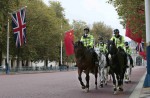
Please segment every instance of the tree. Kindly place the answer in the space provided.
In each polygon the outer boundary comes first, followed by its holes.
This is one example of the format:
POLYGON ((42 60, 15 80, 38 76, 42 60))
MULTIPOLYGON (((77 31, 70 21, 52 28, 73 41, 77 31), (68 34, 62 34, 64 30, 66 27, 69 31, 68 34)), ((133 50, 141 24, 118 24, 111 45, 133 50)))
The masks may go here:
MULTIPOLYGON (((54 10, 55 7, 56 9, 55 5, 51 7, 52 6, 48 6, 45 4, 40 0, 21 0, 23 1, 19 1, 17 6, 14 6, 14 3, 8 5, 8 8, 11 8, 11 11, 9 11, 10 13, 19 9, 23 6, 28 6, 26 11, 27 19, 26 17, 27 25, 27 44, 23 46, 18 49, 16 48, 14 39, 12 30, 10 31, 10 44, 11 50, 10 48, 10 53, 14 58, 17 54, 18 50, 20 51, 20 54, 18 54, 19 58, 26 60, 31 60, 35 61, 39 60, 43 60, 47 59, 54 60, 58 59, 59 55, 59 49, 56 47, 60 46, 60 40, 61 40, 63 35, 62 32, 63 32, 70 27, 67 18, 66 20, 63 14, 63 10, 59 11, 54 10), (61 29, 61 24, 63 24, 63 29, 61 29)), ((3 45, 1 45, 5 48, 3 52, 5 55, 6 51, 6 33, 1 33, 5 35, 3 35, 4 40, 2 40, 3 45)), ((5 19, 5 20, 7 24, 7 19, 5 19)), ((11 30, 13 29, 11 27, 10 30, 11 30)), ((7 10, 6 14, 8 12, 7 10)), ((4 23, 2 22, 0 22, 0 23, 4 23)))
POLYGON ((74 29, 75 40, 78 41, 76 40, 80 40, 80 39, 83 34, 83 30, 87 25, 87 23, 83 21, 79 20, 73 20, 72 26, 74 29))
POLYGON ((113 31, 111 27, 106 25, 102 22, 95 22, 93 25, 92 31, 95 37, 96 42, 97 41, 99 36, 104 38, 105 41, 109 40, 111 38, 112 34, 113 31))
POLYGON ((144 40, 145 38, 145 18, 144 11, 145 13, 144 9, 145 11, 144 6, 144 0, 108 0, 108 3, 113 4, 116 9, 116 10, 118 13, 118 14, 123 21, 121 21, 121 24, 125 27, 127 22, 130 22, 129 26, 133 32, 134 33, 139 33, 140 36, 141 34, 144 40), (142 35, 141 33, 142 31, 142 35))
MULTIPOLYGON (((55 35, 60 37, 54 42, 57 42, 56 46, 57 46, 55 50, 57 49, 59 50, 52 55, 56 55, 57 52, 57 58, 56 58, 53 60, 59 61, 60 59, 60 45, 61 47, 60 42, 62 41, 63 42, 64 37, 64 33, 70 29, 71 29, 71 25, 70 27, 68 20, 65 18, 64 9, 61 5, 62 4, 58 1, 52 1, 50 0, 49 2, 50 4, 49 9, 53 11, 57 21, 57 25, 56 23, 57 27, 57 29, 56 29, 58 33, 58 35, 55 35)), ((63 58, 66 58, 66 56, 67 55, 63 54, 63 58)), ((65 53, 65 50, 63 46, 63 53, 65 53)))
POLYGON ((6 38, 7 26, 7 22, 9 15, 8 13, 12 11, 12 8, 16 7, 17 5, 18 7, 19 0, 1 0, 0 3, 0 66, 1 64, 2 58, 2 54, 5 53, 6 53, 6 38))

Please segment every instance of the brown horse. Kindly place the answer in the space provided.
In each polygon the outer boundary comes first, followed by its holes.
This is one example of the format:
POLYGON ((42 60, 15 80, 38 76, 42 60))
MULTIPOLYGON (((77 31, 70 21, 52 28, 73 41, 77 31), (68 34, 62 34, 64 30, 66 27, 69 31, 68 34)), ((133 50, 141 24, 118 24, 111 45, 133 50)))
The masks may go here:
POLYGON ((76 60, 76 64, 78 68, 78 78, 82 87, 82 89, 85 89, 87 93, 89 90, 89 78, 90 80, 89 75, 90 72, 94 74, 95 76, 95 80, 96 90, 97 88, 97 79, 98 71, 98 67, 99 66, 95 65, 94 59, 93 61, 93 56, 98 54, 94 53, 96 52, 91 52, 91 49, 87 49, 83 44, 81 41, 77 41, 76 43, 75 41, 74 48, 75 56, 76 60), (82 78, 82 73, 83 71, 86 75, 85 80, 86 78, 86 85, 83 83, 82 78))

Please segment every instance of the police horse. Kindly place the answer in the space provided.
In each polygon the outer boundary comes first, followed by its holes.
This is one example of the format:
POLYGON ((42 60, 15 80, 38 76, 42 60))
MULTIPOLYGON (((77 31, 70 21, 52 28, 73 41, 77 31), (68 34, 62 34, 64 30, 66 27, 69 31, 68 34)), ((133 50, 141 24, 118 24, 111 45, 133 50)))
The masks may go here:
POLYGON ((122 51, 119 50, 116 46, 114 41, 109 40, 107 44, 108 52, 109 55, 108 56, 109 60, 110 72, 109 72, 112 76, 114 89, 112 90, 114 90, 114 94, 118 93, 116 92, 119 91, 123 91, 123 82, 124 76, 126 69, 126 65, 125 65, 127 61, 125 60, 125 56, 122 51))
POLYGON ((131 56, 127 54, 127 56, 128 64, 127 62, 128 68, 126 69, 125 76, 125 83, 127 83, 131 82, 131 76, 133 64, 133 60, 131 56))
POLYGON ((107 80, 108 76, 108 68, 106 66, 106 57, 104 53, 100 52, 100 49, 97 47, 94 48, 94 49, 98 56, 99 64, 99 73, 100 83, 100 87, 103 87, 104 84, 107 85, 107 82, 108 78, 107 80))
MULTIPOLYGON (((79 41, 78 41, 74 43, 74 50, 76 62, 76 66, 78 67, 78 79, 80 82, 82 89, 85 89, 86 92, 89 92, 89 82, 90 78, 89 74, 90 72, 94 74, 95 76, 95 87, 97 90, 97 79, 98 71, 98 67, 93 60, 93 54, 90 49, 88 49, 84 46, 83 42, 79 41), (83 72, 85 73, 86 77, 85 76, 86 84, 86 86, 82 80, 82 76, 81 76, 83 72)), ((95 57, 97 56, 96 52, 95 55, 94 53, 95 57)))

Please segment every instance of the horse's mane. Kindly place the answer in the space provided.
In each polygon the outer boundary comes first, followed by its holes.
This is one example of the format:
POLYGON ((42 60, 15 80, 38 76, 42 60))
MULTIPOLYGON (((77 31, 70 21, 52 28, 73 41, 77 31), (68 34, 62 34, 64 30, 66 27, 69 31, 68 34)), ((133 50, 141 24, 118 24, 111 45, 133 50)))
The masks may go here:
POLYGON ((78 58, 85 55, 85 52, 86 48, 83 43, 84 42, 78 41, 76 43, 75 41, 74 47, 75 57, 78 58))
POLYGON ((107 44, 108 52, 111 54, 115 54, 119 51, 118 50, 115 44, 114 40, 108 40, 107 44))
POLYGON ((119 68, 119 67, 124 66, 124 58, 122 52, 120 52, 116 46, 114 41, 109 40, 108 43, 108 47, 107 45, 109 54, 111 54, 111 58, 112 66, 119 68))
POLYGON ((83 65, 85 69, 88 67, 92 67, 93 66, 92 55, 90 52, 90 50, 85 47, 83 43, 84 42, 79 41, 75 42, 74 46, 74 50, 76 61, 78 68, 80 66, 81 68, 81 65, 83 69, 83 65))

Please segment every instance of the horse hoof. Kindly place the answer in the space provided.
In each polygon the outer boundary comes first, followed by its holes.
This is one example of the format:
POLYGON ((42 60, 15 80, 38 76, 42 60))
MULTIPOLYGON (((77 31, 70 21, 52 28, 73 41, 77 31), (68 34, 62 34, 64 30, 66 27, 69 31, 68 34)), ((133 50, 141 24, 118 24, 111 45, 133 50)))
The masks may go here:
POLYGON ((82 89, 85 89, 85 86, 82 86, 82 89))
POLYGON ((114 91, 114 95, 118 94, 117 93, 117 91, 114 91))
POLYGON ((117 88, 114 88, 114 94, 118 93, 117 92, 117 88))
POLYGON ((103 84, 100 84, 99 87, 102 88, 103 88, 103 84))
POLYGON ((103 84, 100 84, 100 87, 103 88, 103 84))
POLYGON ((117 88, 114 88, 114 91, 117 91, 117 88))
POLYGON ((128 84, 128 81, 126 81, 124 82, 128 84))
POLYGON ((125 83, 128 84, 127 80, 125 83))
POLYGON ((89 92, 89 88, 87 88, 86 87, 85 92, 89 92))
POLYGON ((123 88, 119 88, 119 91, 123 91, 123 88))

